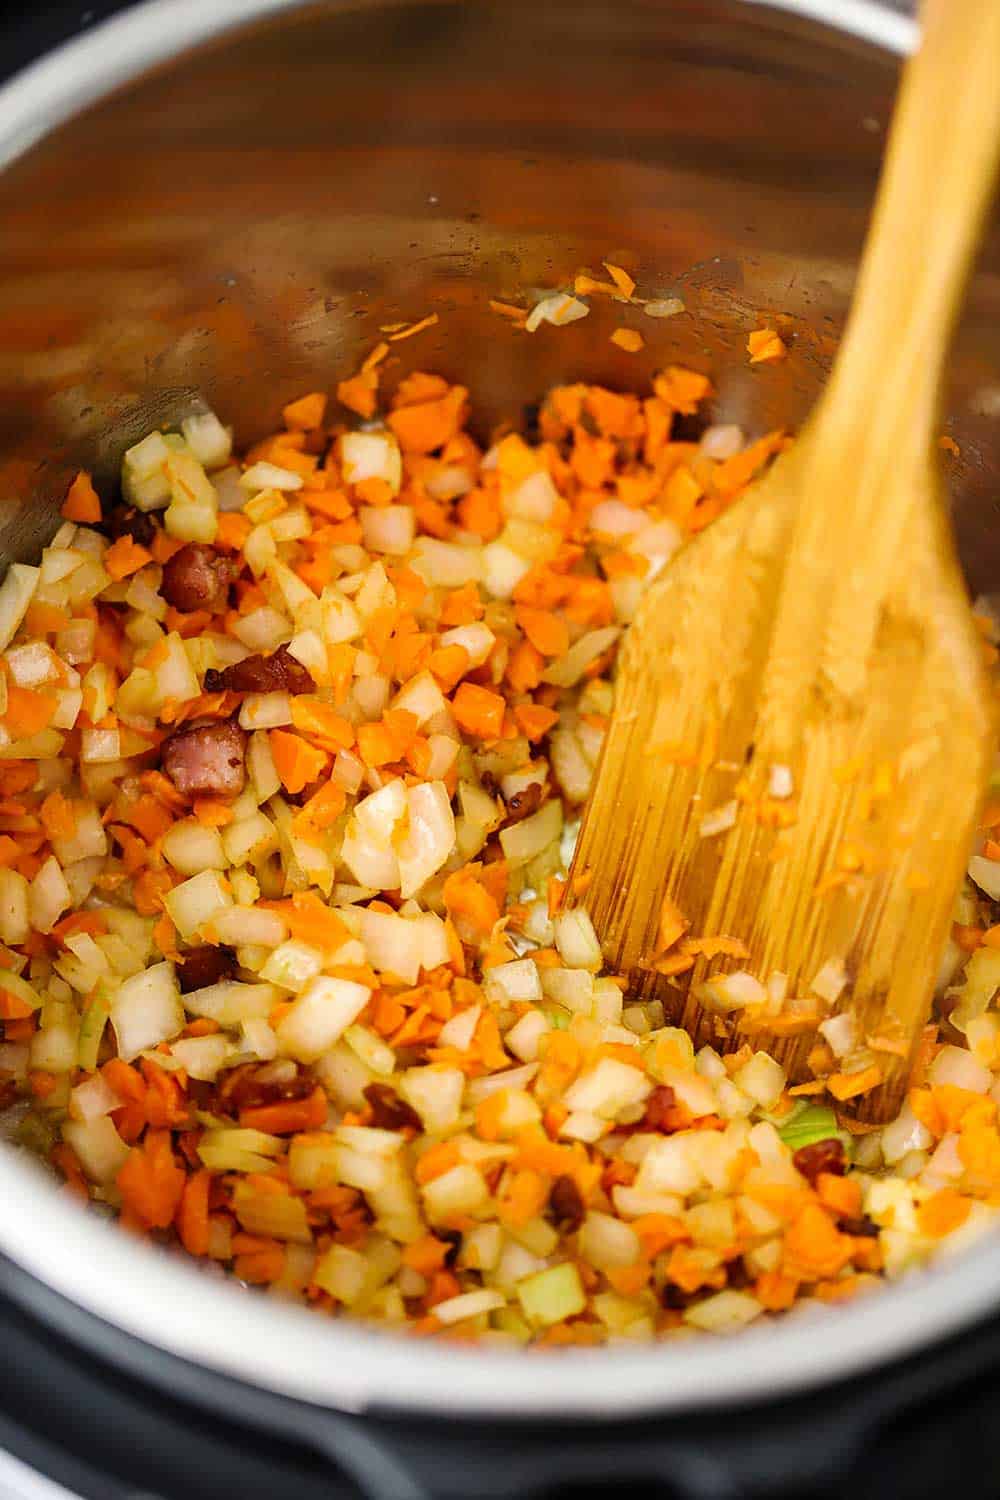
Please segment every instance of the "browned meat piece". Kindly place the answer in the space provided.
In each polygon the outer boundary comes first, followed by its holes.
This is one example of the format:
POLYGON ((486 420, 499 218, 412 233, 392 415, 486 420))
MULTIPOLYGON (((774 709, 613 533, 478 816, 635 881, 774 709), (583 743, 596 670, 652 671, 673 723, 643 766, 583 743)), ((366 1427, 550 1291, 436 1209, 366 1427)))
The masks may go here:
POLYGON ((232 951, 223 947, 206 945, 189 950, 182 955, 176 965, 177 978, 183 994, 209 986, 232 976, 235 971, 235 960, 232 951))
POLYGON ((645 1115, 642 1122, 643 1129, 670 1132, 678 1127, 675 1117, 676 1097, 674 1089, 668 1085, 661 1085, 654 1088, 647 1101, 645 1115))
POLYGON ((149 547, 153 540, 158 528, 150 516, 134 507, 118 506, 112 510, 105 523, 105 529, 114 538, 128 536, 139 545, 149 547))
POLYGON ((164 566, 161 587, 162 595, 170 605, 179 611, 189 613, 204 609, 215 614, 225 608, 233 575, 232 564, 212 547, 190 542, 176 552, 164 566))
POLYGON ((793 1160, 795 1168, 813 1184, 821 1173, 830 1173, 836 1175, 845 1175, 847 1163, 843 1141, 834 1137, 804 1146, 794 1153, 793 1160))
POLYGON ((163 768, 179 792, 186 796, 236 797, 245 785, 245 755, 247 735, 234 719, 218 721, 197 721, 183 727, 164 741, 161 752, 163 768))
POLYGON ((283 645, 270 655, 253 655, 220 671, 209 669, 205 674, 204 685, 207 692, 229 690, 237 692, 262 693, 281 691, 297 694, 315 691, 315 683, 310 673, 283 645))
POLYGON ((533 814, 541 805, 543 798, 543 787, 537 782, 531 782, 512 795, 506 805, 507 809, 507 824, 516 823, 533 814))
POLYGON ((422 1122, 417 1114, 389 1085, 374 1083, 365 1087, 363 1091, 365 1098, 372 1110, 372 1125, 376 1128, 395 1131, 405 1128, 410 1128, 417 1132, 422 1131, 422 1122))
POLYGON ((586 1210, 581 1193, 574 1179, 566 1174, 555 1178, 550 1192, 546 1214, 552 1223, 564 1233, 568 1234, 576 1232, 583 1222, 586 1210))
POLYGON ((218 1105, 224 1114, 237 1114, 244 1109, 255 1108, 308 1097, 317 1086, 317 1080, 311 1069, 301 1064, 285 1059, 263 1064, 252 1063, 243 1065, 225 1073, 217 1080, 217 1093, 218 1105))

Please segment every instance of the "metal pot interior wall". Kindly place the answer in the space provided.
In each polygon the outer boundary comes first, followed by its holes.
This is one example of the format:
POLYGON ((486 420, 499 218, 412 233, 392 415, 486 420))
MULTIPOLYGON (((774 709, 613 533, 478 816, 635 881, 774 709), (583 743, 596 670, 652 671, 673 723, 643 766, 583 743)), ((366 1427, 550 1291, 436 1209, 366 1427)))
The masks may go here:
MULTIPOLYGON (((483 430, 559 380, 579 377, 638 387, 667 359, 693 363, 718 377, 717 413, 757 429, 798 421, 814 399, 843 317, 881 150, 895 67, 885 54, 809 20, 725 0, 457 3, 313 4, 264 17, 157 68, 55 131, 0 177, 0 445, 8 554, 29 555, 52 512, 14 497, 52 500, 68 467, 84 461, 109 478, 119 449, 176 408, 177 392, 196 386, 246 440, 267 429, 288 397, 346 374, 378 339, 380 324, 439 313, 437 328, 394 348, 388 378, 428 365, 470 383, 483 430), (622 310, 597 300, 589 320, 528 337, 489 309, 489 298, 521 300, 612 257, 635 272, 643 295, 680 294, 688 311, 662 323, 629 312, 648 340, 642 355, 626 355, 607 342, 622 310), (763 318, 782 327, 793 347, 788 364, 751 371, 742 352, 747 330, 763 318)), ((988 585, 998 558, 989 527, 1000 445, 990 414, 997 403, 1000 241, 994 234, 970 305, 947 404, 963 457, 951 464, 965 555, 977 589, 988 585)))

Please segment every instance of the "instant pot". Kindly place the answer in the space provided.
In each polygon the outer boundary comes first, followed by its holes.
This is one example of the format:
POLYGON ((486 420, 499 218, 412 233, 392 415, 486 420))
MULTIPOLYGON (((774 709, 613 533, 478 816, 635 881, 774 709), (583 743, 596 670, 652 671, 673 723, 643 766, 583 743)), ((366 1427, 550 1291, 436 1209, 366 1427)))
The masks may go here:
MULTIPOLYGON (((878 169, 900 56, 915 40, 909 17, 866 0, 440 0, 150 0, 81 32, 0 90, 0 552, 30 558, 51 532, 67 476, 82 464, 109 482, 123 448, 185 406, 204 399, 249 442, 269 430, 288 399, 348 374, 377 340, 380 324, 438 314, 437 326, 397 347, 401 370, 428 367, 469 383, 484 431, 567 377, 637 387, 667 360, 714 370, 714 418, 758 430, 799 421, 816 397, 843 321, 878 169), (685 313, 649 327, 645 352, 628 356, 608 342, 614 310, 597 306, 584 324, 527 335, 490 310, 490 299, 525 301, 608 259, 631 268, 646 295, 680 297, 685 313), (743 344, 762 314, 787 338, 789 361, 751 370, 743 344)), ((133 1240, 73 1203, 22 1153, 0 1146, 0 1444, 40 1475, 89 1500, 474 1499, 597 1497, 618 1484, 643 1497, 937 1496, 960 1485, 964 1500, 1000 1493, 992 1429, 1000 1388, 1000 1236, 854 1304, 789 1317, 738 1336, 546 1354, 458 1348, 335 1322, 238 1286, 133 1240)), ((992 590, 1000 576, 1000 232, 989 238, 955 351, 942 427, 959 451, 946 456, 962 555, 973 591, 992 590)))

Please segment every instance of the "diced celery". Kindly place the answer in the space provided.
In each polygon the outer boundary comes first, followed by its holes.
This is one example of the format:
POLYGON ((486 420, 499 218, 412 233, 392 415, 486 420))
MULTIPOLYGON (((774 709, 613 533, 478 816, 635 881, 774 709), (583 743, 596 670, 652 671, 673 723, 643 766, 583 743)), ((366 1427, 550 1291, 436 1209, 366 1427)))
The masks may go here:
POLYGON ((42 999, 35 989, 12 970, 0 970, 0 989, 5 990, 34 1010, 38 1010, 42 1004, 42 999))
POLYGON ((96 1069, 100 1046, 106 1024, 110 1016, 110 1004, 106 995, 98 994, 88 1004, 83 1013, 80 1025, 77 1056, 78 1066, 85 1072, 92 1072, 96 1069))
POLYGON ((839 1128, 834 1111, 826 1105, 807 1104, 798 1110, 779 1130, 780 1138, 792 1153, 806 1146, 821 1141, 834 1138, 844 1139, 845 1143, 850 1140, 839 1128))
POLYGON ((529 1323, 537 1327, 546 1327, 561 1322, 582 1312, 587 1302, 576 1265, 564 1263, 523 1279, 517 1283, 516 1290, 523 1312, 529 1323))

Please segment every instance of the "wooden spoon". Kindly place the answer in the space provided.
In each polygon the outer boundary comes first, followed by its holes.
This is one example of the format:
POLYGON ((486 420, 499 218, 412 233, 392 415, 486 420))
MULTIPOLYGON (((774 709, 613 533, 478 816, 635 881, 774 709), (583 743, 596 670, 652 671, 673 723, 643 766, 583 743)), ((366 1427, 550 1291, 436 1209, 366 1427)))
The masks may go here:
POLYGON ((871 1119, 897 1110, 929 1006, 993 750, 992 694, 954 551, 935 457, 939 389, 949 340, 992 187, 1000 145, 1000 3, 996 0, 929 0, 919 53, 905 67, 882 179, 849 324, 827 390, 798 440, 739 503, 687 546, 646 594, 620 654, 616 706, 571 872, 612 966, 702 1042, 732 1050, 746 1040, 771 1051, 797 1080, 832 1071, 831 1092, 871 1119), (834 1029, 837 1063, 816 1027, 836 1011, 848 1017, 834 1029))

